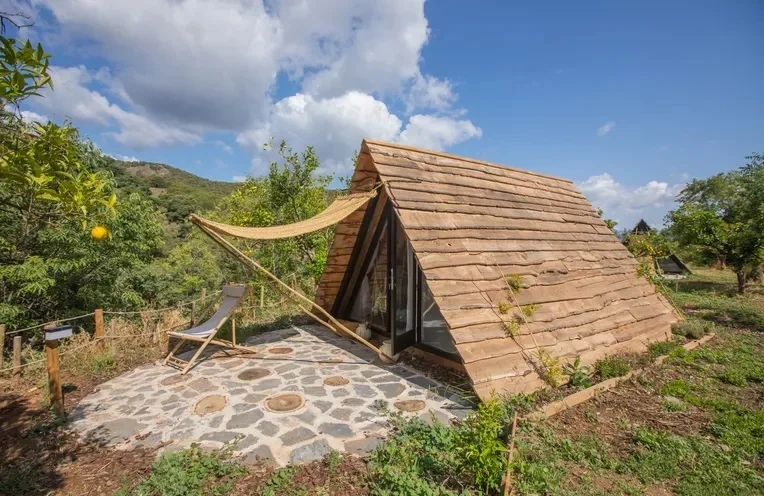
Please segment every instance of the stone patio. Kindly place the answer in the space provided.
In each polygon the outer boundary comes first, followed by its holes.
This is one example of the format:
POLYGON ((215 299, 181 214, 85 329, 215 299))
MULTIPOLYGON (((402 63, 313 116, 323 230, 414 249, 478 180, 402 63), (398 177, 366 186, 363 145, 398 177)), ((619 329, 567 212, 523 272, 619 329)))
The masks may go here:
POLYGON ((248 462, 260 458, 280 465, 310 461, 320 458, 333 449, 360 454, 369 453, 385 436, 389 427, 384 409, 403 412, 408 416, 417 415, 430 422, 433 417, 443 422, 466 415, 470 408, 442 385, 402 365, 385 366, 372 351, 355 342, 342 338, 319 326, 301 326, 267 333, 248 340, 246 344, 258 350, 256 356, 212 349, 203 360, 185 376, 159 363, 143 366, 99 386, 96 392, 84 398, 72 412, 70 427, 88 439, 125 449, 140 445, 178 449, 197 443, 210 448, 221 448, 226 442, 248 462))

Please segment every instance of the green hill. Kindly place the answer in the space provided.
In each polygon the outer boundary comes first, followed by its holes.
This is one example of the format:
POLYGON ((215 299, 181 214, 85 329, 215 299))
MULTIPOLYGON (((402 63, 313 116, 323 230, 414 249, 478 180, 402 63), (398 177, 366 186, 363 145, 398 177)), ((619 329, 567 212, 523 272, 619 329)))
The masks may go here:
POLYGON ((165 164, 142 162, 125 162, 111 159, 107 166, 113 174, 119 190, 130 192, 138 192, 152 199, 165 214, 169 222, 182 224, 192 212, 202 212, 213 208, 220 199, 234 191, 238 185, 235 183, 209 180, 165 164))

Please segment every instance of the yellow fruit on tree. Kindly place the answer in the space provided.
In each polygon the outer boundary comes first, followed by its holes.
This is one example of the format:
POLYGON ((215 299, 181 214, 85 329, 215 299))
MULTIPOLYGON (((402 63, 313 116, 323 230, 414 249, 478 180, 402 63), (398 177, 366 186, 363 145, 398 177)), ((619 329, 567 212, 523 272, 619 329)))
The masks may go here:
POLYGON ((96 240, 100 241, 106 239, 109 233, 107 229, 103 226, 94 226, 91 232, 91 237, 96 240))

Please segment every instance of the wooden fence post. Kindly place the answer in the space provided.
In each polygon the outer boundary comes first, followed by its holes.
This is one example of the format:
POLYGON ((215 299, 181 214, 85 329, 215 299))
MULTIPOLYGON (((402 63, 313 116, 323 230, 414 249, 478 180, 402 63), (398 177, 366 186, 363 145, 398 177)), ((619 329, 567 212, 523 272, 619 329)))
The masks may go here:
POLYGON ((4 349, 5 337, 6 327, 4 324, 0 324, 0 370, 4 370, 4 349))
POLYGON ((50 405, 55 408, 58 415, 62 417, 65 415, 62 386, 60 378, 59 359, 58 347, 59 343, 58 340, 46 341, 46 358, 50 397, 50 405))
POLYGON ((201 305, 203 309, 205 307, 206 299, 206 295, 207 291, 206 288, 202 288, 201 293, 201 305))
POLYGON ((21 358, 22 336, 15 336, 13 340, 13 347, 12 378, 15 380, 19 380, 21 377, 21 358))
POLYGON ((99 340, 96 346, 101 352, 105 351, 104 325, 103 310, 101 309, 96 309, 94 313, 95 327, 95 339, 99 340))
POLYGON ((262 309, 264 306, 264 285, 261 285, 260 288, 260 308, 262 309))
POLYGON ((191 326, 194 327, 196 326, 196 302, 192 302, 191 305, 191 326))

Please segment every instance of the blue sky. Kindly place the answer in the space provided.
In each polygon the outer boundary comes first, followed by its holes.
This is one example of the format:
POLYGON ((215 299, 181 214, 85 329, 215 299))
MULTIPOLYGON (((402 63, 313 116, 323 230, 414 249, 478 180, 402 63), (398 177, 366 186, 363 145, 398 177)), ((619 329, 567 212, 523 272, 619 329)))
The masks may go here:
POLYGON ((347 174, 351 155, 363 136, 398 141, 565 177, 576 181, 592 202, 626 227, 642 217, 659 225, 674 196, 689 178, 702 177, 743 165, 745 154, 764 150, 764 63, 764 3, 753 1, 711 2, 548 2, 544 3, 395 0, 269 1, 266 6, 253 0, 114 0, 94 3, 83 0, 35 0, 32 4, 6 0, 0 3, 31 13, 38 25, 30 34, 54 54, 56 90, 26 109, 57 122, 68 116, 106 153, 174 165, 209 178, 224 180, 262 172, 270 157, 260 146, 269 137, 287 140, 297 148, 314 144, 328 172, 347 174))

